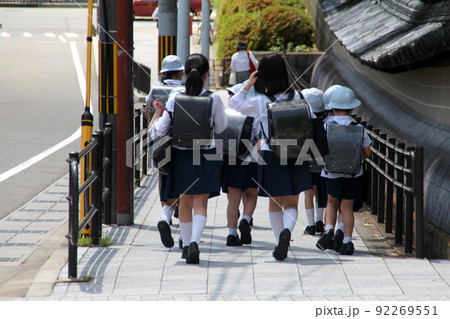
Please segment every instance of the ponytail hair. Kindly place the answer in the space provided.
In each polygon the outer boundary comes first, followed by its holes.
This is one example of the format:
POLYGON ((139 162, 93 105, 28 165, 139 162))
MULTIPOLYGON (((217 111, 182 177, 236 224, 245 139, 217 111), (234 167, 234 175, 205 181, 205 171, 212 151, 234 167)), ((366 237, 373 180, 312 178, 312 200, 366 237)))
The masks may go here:
POLYGON ((203 77, 209 70, 209 63, 206 57, 199 53, 195 53, 190 55, 185 62, 185 72, 187 76, 185 85, 186 89, 186 94, 192 96, 196 96, 200 95, 204 85, 203 81, 203 77))

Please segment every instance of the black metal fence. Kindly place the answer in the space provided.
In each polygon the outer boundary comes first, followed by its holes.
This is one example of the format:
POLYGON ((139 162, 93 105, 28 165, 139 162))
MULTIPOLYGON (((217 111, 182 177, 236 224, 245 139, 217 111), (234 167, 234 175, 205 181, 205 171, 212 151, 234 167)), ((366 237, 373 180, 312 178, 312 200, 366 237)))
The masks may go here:
POLYGON ((142 179, 144 175, 147 175, 148 171, 148 157, 147 148, 149 141, 147 126, 147 119, 144 115, 145 111, 145 105, 141 108, 135 109, 134 114, 134 134, 132 146, 134 156, 134 160, 133 165, 135 186, 139 187, 142 179))
POLYGON ((395 244, 402 244, 404 239, 405 253, 411 253, 415 250, 416 257, 424 259, 424 208, 423 169, 423 147, 416 147, 406 146, 404 142, 399 142, 383 133, 357 118, 357 121, 363 124, 372 140, 372 157, 366 160, 365 167, 370 173, 368 192, 366 196, 367 202, 371 207, 371 213, 377 216, 377 223, 385 223, 385 233, 392 233, 395 229, 395 244))
POLYGON ((78 242, 81 231, 91 222, 90 228, 92 243, 98 246, 102 232, 102 219, 107 224, 111 223, 111 211, 112 206, 111 202, 112 172, 112 124, 106 123, 105 130, 93 132, 91 141, 84 149, 79 152, 71 152, 67 161, 69 162, 69 195, 67 199, 69 200, 69 233, 66 237, 68 238, 68 278, 77 278, 77 256, 78 242), (79 222, 79 207, 86 204, 80 202, 80 194, 85 194, 90 196, 84 196, 86 202, 88 203, 86 213, 83 219, 79 222), (79 175, 79 166, 81 161, 84 161, 86 170, 86 179, 80 186, 79 175), (92 162, 92 170, 88 163, 92 162))

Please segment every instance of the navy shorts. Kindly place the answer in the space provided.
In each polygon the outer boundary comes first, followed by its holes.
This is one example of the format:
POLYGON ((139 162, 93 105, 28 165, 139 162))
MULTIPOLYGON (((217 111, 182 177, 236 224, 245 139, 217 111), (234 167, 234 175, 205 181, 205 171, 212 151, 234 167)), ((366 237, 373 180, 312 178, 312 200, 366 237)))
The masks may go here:
POLYGON ((359 194, 362 188, 362 180, 359 178, 346 178, 342 177, 334 179, 328 178, 324 178, 325 180, 326 189, 328 194, 329 195, 341 201, 342 199, 349 200, 354 200, 359 194))
POLYGON ((259 196, 268 197, 288 196, 301 194, 301 192, 312 188, 312 178, 309 166, 309 162, 305 162, 301 165, 295 165, 296 159, 288 160, 287 165, 281 165, 279 159, 273 151, 262 151, 261 156, 267 165, 258 165, 258 179, 261 186, 259 190, 259 196))

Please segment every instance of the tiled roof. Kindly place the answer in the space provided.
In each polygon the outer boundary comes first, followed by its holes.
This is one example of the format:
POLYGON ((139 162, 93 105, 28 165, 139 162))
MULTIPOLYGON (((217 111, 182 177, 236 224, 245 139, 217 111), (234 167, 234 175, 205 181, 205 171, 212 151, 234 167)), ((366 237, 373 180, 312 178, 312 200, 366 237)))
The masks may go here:
POLYGON ((418 6, 417 1, 399 0, 384 0, 379 3, 375 1, 359 0, 321 0, 322 9, 325 14, 325 20, 334 34, 350 54, 357 58, 364 64, 379 70, 393 73, 444 62, 443 54, 450 50, 450 0, 435 4, 423 5, 420 1, 418 6))

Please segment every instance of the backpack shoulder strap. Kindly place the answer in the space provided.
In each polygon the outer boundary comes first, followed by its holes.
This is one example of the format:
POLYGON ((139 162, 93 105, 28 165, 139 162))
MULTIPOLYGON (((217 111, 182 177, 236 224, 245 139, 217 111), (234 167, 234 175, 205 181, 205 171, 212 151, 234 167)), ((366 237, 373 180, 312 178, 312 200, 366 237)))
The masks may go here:
POLYGON ((214 92, 208 90, 206 91, 202 94, 200 96, 208 97, 209 96, 214 92))

